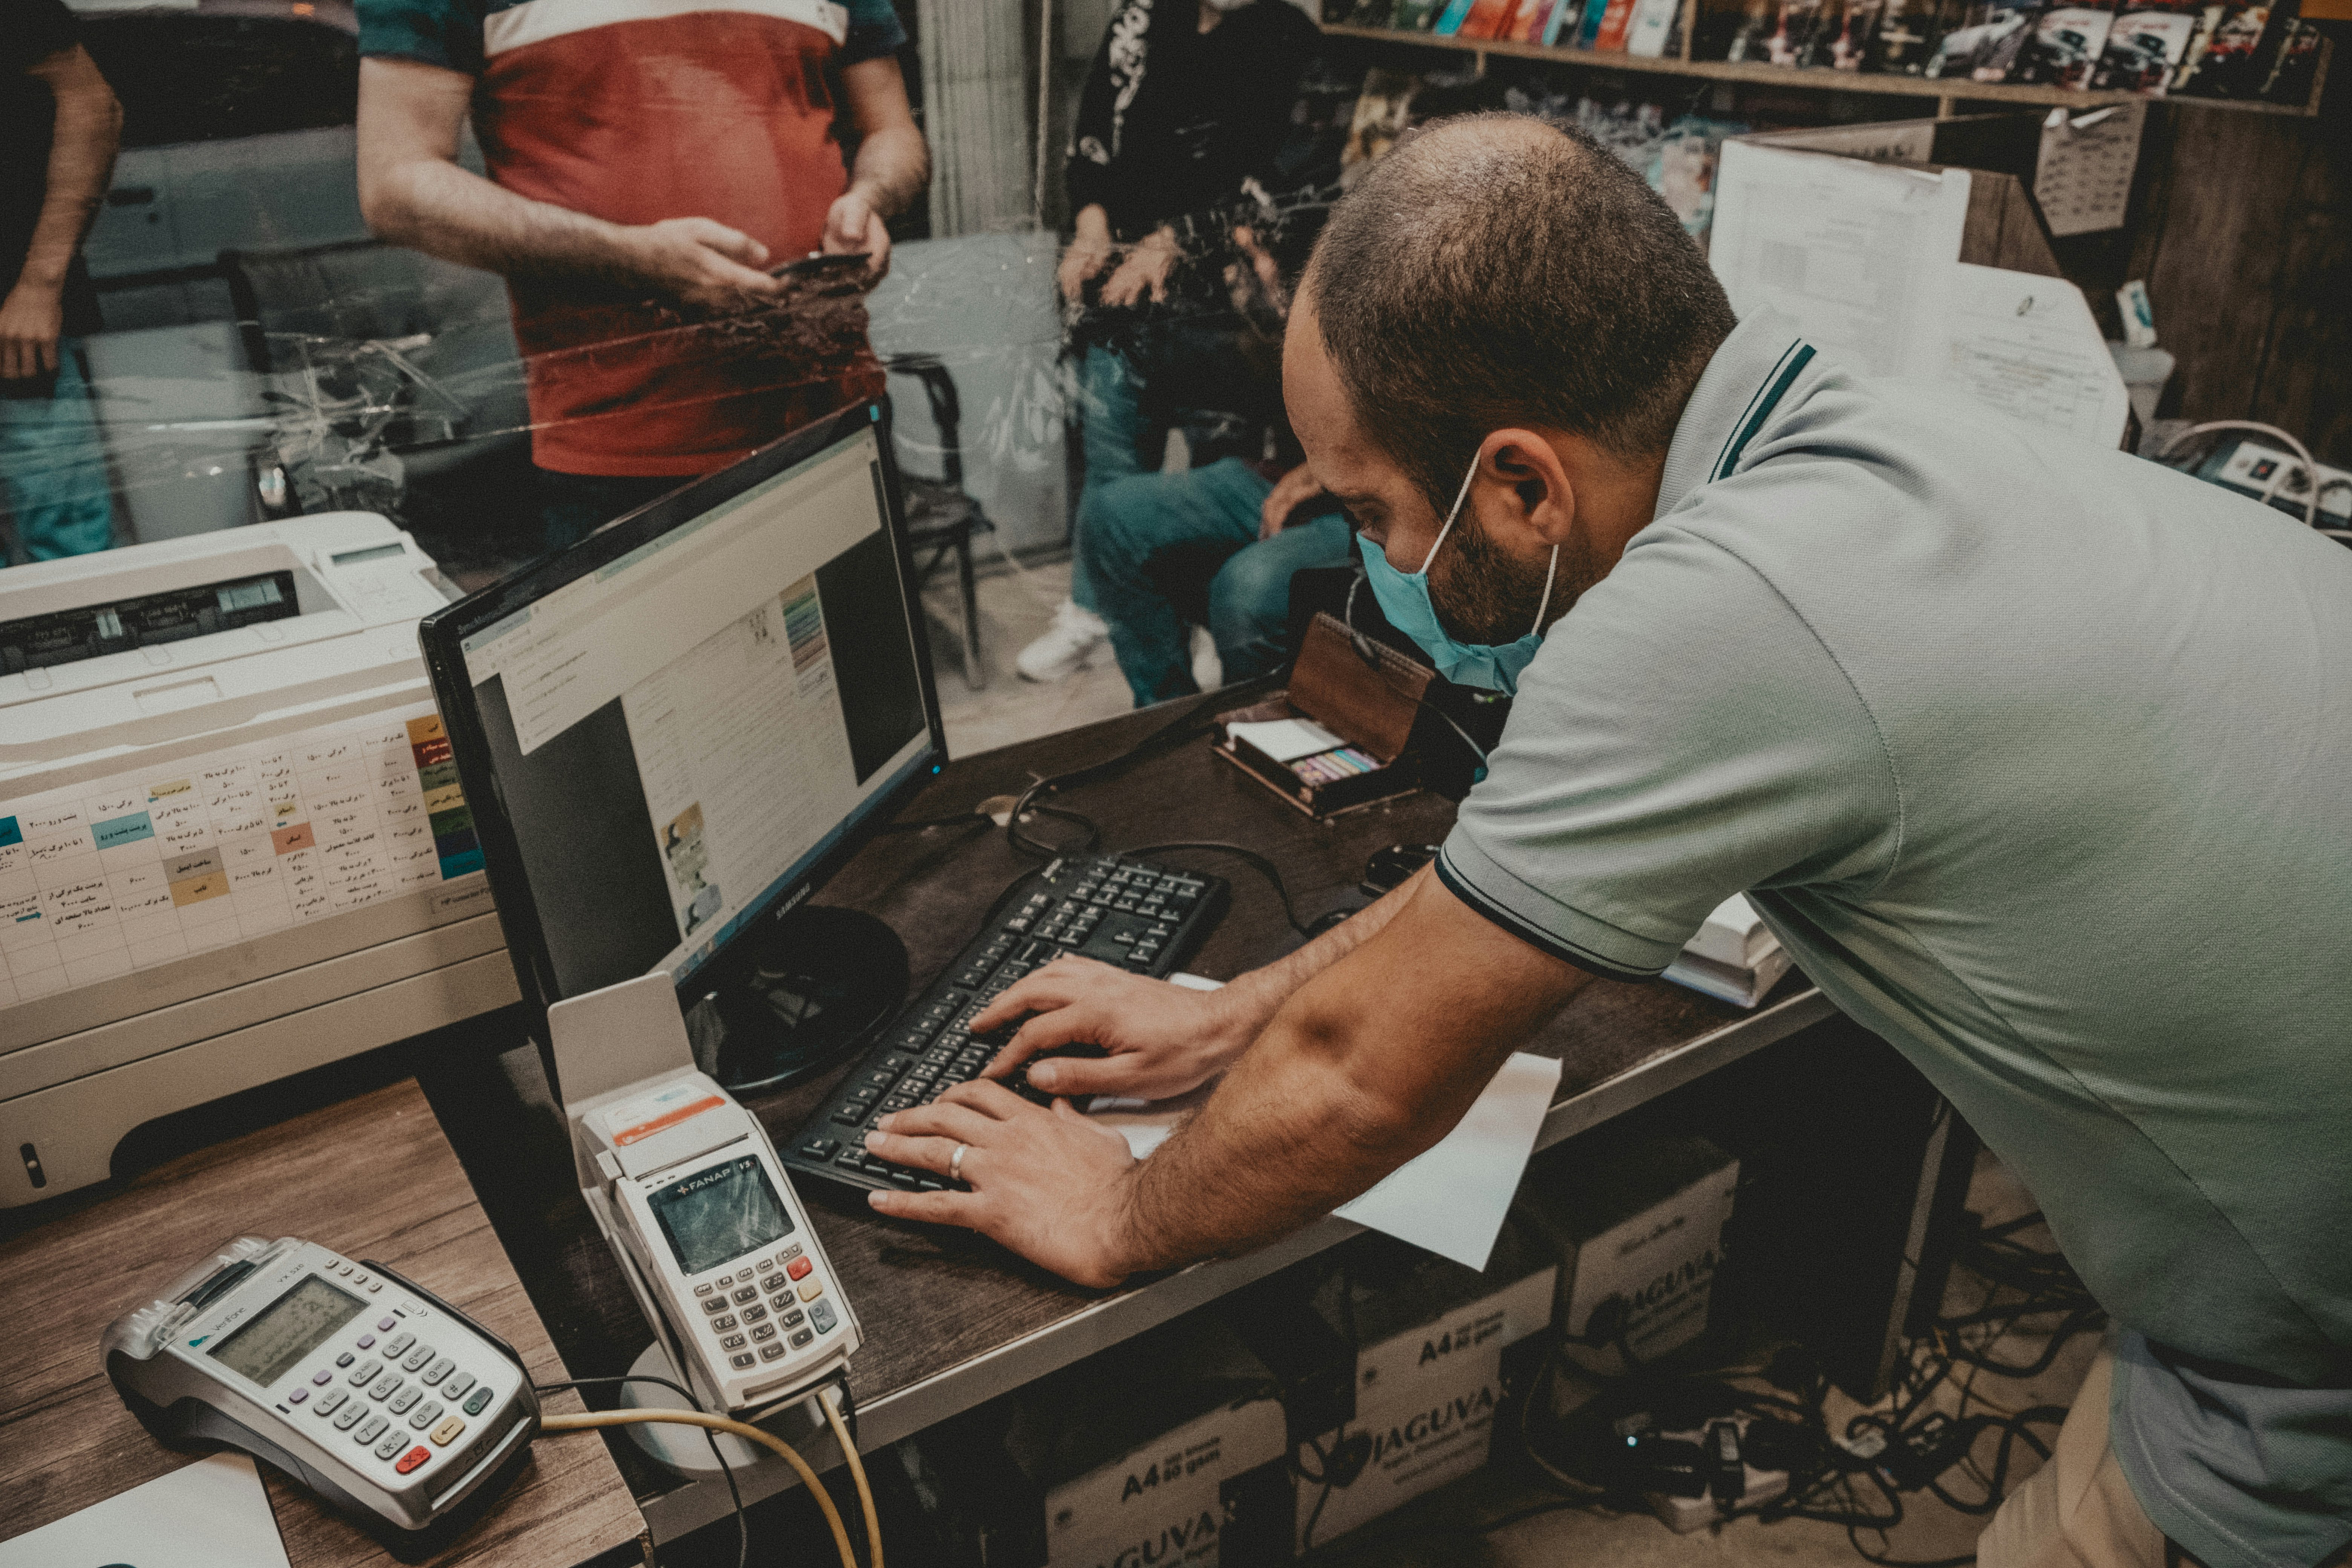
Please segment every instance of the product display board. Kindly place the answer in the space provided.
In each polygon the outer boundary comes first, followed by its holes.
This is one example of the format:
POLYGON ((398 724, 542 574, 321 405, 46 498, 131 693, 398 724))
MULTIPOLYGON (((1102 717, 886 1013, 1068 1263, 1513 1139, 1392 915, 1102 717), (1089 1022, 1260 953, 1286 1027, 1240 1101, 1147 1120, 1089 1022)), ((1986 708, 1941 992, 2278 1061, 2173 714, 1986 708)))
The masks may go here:
POLYGON ((11 1005, 98 982, 479 873, 483 862, 439 717, 431 702, 422 702, 0 803, 0 1005, 11 1005))

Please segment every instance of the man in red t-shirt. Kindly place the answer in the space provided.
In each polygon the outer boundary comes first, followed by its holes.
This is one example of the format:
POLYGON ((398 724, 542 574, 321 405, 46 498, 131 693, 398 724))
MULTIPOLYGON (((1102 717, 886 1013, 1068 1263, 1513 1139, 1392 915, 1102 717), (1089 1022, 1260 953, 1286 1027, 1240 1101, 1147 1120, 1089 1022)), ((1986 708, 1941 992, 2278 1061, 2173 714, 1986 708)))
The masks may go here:
POLYGON ((887 266, 887 220, 925 188, 929 159, 894 53, 905 37, 886 0, 360 0, 359 188, 365 218, 382 237, 507 277, 528 371, 535 460, 547 484, 547 543, 551 548, 881 385, 858 302, 771 276, 770 268, 815 251, 871 256, 868 284, 887 266), (469 112, 490 177, 472 175, 457 163, 460 131, 469 112), (845 118, 859 137, 854 170, 845 166, 836 124, 845 118))

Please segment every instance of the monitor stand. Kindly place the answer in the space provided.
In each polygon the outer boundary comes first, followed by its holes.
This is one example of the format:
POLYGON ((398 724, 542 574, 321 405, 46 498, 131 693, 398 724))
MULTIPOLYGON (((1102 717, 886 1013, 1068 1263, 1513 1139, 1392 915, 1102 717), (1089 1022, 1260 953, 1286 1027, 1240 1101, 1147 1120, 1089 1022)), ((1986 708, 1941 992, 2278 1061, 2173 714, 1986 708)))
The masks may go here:
POLYGON ((697 1059, 730 1091, 737 1094, 771 1092, 835 1067, 866 1046, 904 1001, 909 974, 907 948, 887 923, 864 912, 841 907, 803 905, 740 940, 743 952, 711 980, 709 989, 687 1015, 697 1059))

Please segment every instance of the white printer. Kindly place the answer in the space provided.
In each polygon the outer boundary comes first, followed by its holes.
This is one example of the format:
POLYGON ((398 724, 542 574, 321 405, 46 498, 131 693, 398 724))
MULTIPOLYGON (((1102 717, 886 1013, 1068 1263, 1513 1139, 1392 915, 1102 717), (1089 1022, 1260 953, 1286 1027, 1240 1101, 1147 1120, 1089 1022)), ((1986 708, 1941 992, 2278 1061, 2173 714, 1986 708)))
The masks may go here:
POLYGON ((416 644, 415 620, 456 595, 412 539, 382 517, 351 512, 307 516, 0 572, 0 1207, 13 1207, 103 1179, 121 1137, 142 1122, 511 1003, 518 997, 473 832, 416 644))

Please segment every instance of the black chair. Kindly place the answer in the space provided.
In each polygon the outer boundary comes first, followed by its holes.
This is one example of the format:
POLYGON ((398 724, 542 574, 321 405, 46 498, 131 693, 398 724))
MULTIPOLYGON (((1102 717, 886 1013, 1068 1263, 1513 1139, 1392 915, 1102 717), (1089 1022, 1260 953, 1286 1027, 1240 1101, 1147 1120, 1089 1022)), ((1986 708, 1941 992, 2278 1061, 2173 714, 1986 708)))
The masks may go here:
POLYGON ((936 454, 940 473, 936 479, 903 471, 901 482, 910 547, 918 558, 918 585, 928 581, 951 553, 956 561, 961 604, 961 650, 965 684, 975 691, 986 686, 987 670, 982 658, 971 536, 974 531, 994 528, 979 503, 965 492, 960 434, 961 405, 954 381, 944 363, 933 354, 912 353, 889 356, 884 363, 888 373, 919 380, 939 437, 936 454))

